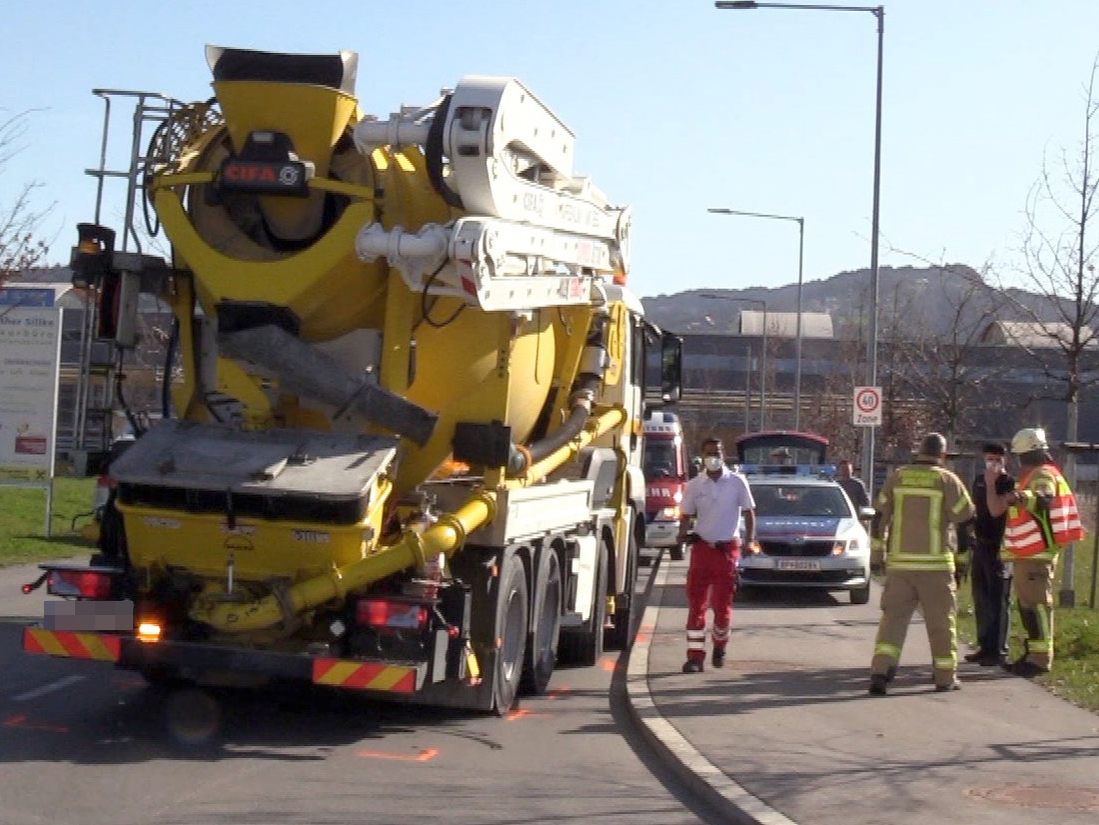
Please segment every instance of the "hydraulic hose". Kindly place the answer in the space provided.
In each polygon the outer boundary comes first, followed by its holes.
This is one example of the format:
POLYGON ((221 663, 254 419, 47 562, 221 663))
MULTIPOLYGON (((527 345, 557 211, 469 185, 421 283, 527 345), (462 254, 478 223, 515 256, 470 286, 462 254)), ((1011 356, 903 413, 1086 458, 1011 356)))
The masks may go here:
POLYGON ((531 444, 527 447, 530 465, 539 462, 575 438, 582 430, 590 415, 590 402, 585 403, 581 402, 573 406, 569 416, 561 427, 551 435, 546 438, 531 444))
POLYGON ((526 480, 542 478, 572 459, 582 449, 600 437, 626 421, 626 413, 622 407, 614 407, 597 413, 594 417, 595 426, 590 426, 580 432, 575 440, 564 444, 537 463, 532 463, 526 470, 526 480))
POLYGON ((570 412, 564 423, 554 433, 521 449, 513 448, 514 460, 509 468, 517 476, 529 471, 530 467, 556 452, 573 440, 582 432, 590 417, 595 396, 606 369, 608 358, 605 342, 608 317, 604 311, 595 316, 586 341, 581 365, 570 396, 570 412))

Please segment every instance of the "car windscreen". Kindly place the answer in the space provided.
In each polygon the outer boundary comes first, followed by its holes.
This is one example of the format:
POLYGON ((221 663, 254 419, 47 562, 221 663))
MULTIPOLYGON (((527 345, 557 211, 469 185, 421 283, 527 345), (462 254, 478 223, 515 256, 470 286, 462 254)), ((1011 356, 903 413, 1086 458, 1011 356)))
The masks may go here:
POLYGON ((647 479, 664 478, 672 478, 678 475, 676 468, 676 443, 671 440, 649 440, 644 443, 643 472, 647 479))
POLYGON ((852 517, 850 506, 841 489, 837 487, 822 486, 762 484, 763 485, 750 485, 753 497, 756 503, 756 515, 761 517, 778 516, 852 517))

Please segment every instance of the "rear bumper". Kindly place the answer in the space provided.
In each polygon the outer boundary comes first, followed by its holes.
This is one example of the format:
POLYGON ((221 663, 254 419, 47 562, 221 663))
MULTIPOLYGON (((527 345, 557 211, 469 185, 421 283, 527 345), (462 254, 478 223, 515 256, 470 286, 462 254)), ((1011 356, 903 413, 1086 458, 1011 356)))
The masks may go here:
POLYGON ((375 661, 349 660, 308 654, 261 651, 200 643, 172 641, 144 642, 129 634, 45 630, 41 627, 29 626, 23 630, 23 649, 26 653, 114 662, 119 667, 141 671, 175 671, 186 677, 203 674, 233 674, 277 680, 302 681, 322 685, 375 692, 411 694, 423 689, 427 676, 428 665, 424 662, 402 663, 375 661))

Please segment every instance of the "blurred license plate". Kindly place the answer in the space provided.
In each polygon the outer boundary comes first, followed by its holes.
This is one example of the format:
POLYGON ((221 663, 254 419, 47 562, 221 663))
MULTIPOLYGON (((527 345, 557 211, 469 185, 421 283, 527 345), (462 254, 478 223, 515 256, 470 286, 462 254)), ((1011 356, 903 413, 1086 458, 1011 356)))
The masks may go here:
POLYGON ((819 561, 802 559, 781 559, 777 561, 777 569, 781 570, 802 571, 818 571, 821 569, 819 561))

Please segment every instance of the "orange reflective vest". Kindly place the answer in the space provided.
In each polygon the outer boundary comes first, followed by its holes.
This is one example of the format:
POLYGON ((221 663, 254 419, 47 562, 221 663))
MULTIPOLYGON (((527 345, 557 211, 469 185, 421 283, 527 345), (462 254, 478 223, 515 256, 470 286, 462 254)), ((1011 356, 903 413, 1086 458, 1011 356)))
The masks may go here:
POLYGON ((1024 493, 1028 493, 1025 506, 1014 505, 1008 508, 1004 537, 1004 552, 1007 557, 1053 559, 1064 545, 1082 539, 1083 531, 1075 496, 1057 467, 1050 462, 1036 468, 1028 469, 1018 480, 1019 487, 1024 493), (1036 510, 1036 499, 1029 487, 1034 473, 1041 473, 1052 488, 1052 496, 1048 512, 1036 510))

